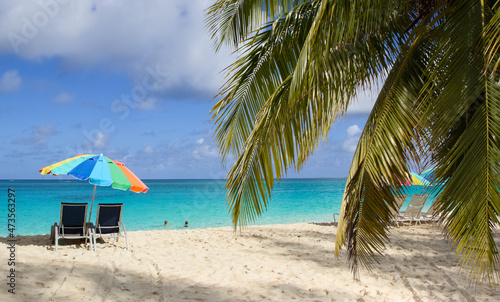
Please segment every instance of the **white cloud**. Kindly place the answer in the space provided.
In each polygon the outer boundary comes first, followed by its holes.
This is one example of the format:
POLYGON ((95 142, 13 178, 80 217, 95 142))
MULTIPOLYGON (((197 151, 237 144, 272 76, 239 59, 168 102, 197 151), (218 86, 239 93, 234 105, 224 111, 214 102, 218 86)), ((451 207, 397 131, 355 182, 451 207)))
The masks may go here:
POLYGON ((166 140, 154 140, 154 144, 145 144, 134 151, 126 148, 111 152, 109 150, 104 150, 109 157, 124 162, 138 177, 147 178, 223 178, 227 173, 227 169, 220 164, 217 146, 206 136, 203 143, 199 144, 197 139, 182 139, 174 141, 166 140))
POLYGON ((11 92, 17 90, 20 86, 22 81, 18 74, 18 70, 8 70, 1 76, 0 81, 0 92, 4 93, 7 92, 11 92))
POLYGON ((83 0, 79 1, 47 0, 42 2, 50 5, 34 4, 30 2, 3 1, 0 5, 0 17, 2 21, 0 34, 0 53, 7 54, 13 53, 30 60, 40 60, 47 57, 62 57, 65 68, 86 68, 99 65, 114 71, 124 72, 130 75, 139 86, 147 73, 146 68, 159 66, 170 75, 154 85, 156 91, 167 93, 186 86, 186 91, 193 93, 201 91, 217 91, 224 75, 219 72, 231 63, 228 49, 218 55, 214 55, 213 45, 204 23, 205 9, 214 2, 209 0, 129 1, 101 1, 83 0))
POLYGON ((150 97, 143 100, 140 100, 137 104, 137 108, 141 110, 152 110, 156 108, 157 100, 158 99, 150 97))
POLYGON ((346 113, 348 115, 366 115, 370 113, 372 109, 379 94, 380 90, 383 85, 384 77, 381 78, 373 82, 373 83, 370 87, 366 87, 358 90, 357 96, 351 103, 346 113))
POLYGON ((98 131, 95 136, 95 138, 93 142, 93 147, 96 148, 101 149, 106 148, 109 137, 110 136, 106 134, 101 131, 98 131))
POLYGON ((342 148, 344 151, 353 152, 355 151, 362 131, 357 124, 356 124, 349 126, 346 132, 347 132, 347 136, 343 142, 342 144, 342 148))
POLYGON ((59 104, 64 104, 72 102, 74 98, 73 97, 71 94, 63 92, 56 96, 53 100, 54 103, 59 104))
POLYGON ((200 145, 195 148, 192 153, 192 157, 196 160, 216 160, 219 158, 219 154, 218 150, 215 146, 211 145, 200 145))
POLYGON ((17 137, 13 138, 11 142, 14 144, 25 145, 37 146, 38 147, 43 146, 47 144, 49 138, 57 133, 56 129, 53 125, 47 124, 43 124, 34 127, 29 131, 27 135, 17 137))
POLYGON ((357 124, 355 124, 351 126, 347 129, 348 136, 350 137, 355 136, 361 133, 362 131, 357 124))
POLYGON ((371 111, 375 102, 376 99, 376 95, 375 97, 371 97, 367 95, 361 95, 357 97, 357 99, 352 102, 348 109, 346 113, 348 115, 362 115, 369 114, 371 111))
POLYGON ((192 144, 188 147, 193 151, 190 154, 191 160, 198 161, 216 161, 219 157, 219 153, 218 149, 211 140, 206 140, 205 138, 201 138, 196 140, 196 144, 192 144))

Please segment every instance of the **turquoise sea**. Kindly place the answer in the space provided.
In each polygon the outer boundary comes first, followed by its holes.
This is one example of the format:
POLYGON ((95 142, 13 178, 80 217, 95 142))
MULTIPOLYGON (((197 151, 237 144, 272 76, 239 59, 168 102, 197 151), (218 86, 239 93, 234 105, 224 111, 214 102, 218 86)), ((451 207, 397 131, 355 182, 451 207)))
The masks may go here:
MULTIPOLYGON (((128 231, 147 230, 183 229, 185 220, 189 221, 189 228, 212 228, 232 225, 225 199, 225 180, 143 180, 150 190, 145 194, 139 194, 128 191, 115 190, 110 187, 97 187, 91 221, 95 220, 97 203, 124 203, 123 221, 128 231), (168 220, 168 225, 164 226, 164 220, 168 220)), ((4 237, 9 234, 7 228, 8 202, 8 188, 15 190, 15 235, 29 235, 48 234, 54 222, 59 222, 60 202, 88 202, 90 206, 94 186, 84 181, 64 179, 53 180, 43 179, 41 180, 0 180, 0 186, 4 195, 3 200, 0 204, 0 222, 0 236, 4 237)), ((331 222, 333 213, 339 211, 346 180, 347 179, 284 179, 275 185, 267 211, 255 221, 255 225, 276 224, 286 224, 306 222, 331 222)), ((420 193, 422 186, 410 187, 409 194, 420 193)), ((429 199, 424 209, 428 208, 433 201, 429 199)))

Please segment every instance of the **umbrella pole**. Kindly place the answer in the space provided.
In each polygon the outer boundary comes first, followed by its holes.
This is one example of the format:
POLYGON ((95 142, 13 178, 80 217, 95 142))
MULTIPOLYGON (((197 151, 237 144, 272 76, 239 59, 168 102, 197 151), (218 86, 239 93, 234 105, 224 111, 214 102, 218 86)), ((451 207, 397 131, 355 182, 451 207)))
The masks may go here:
MULTIPOLYGON (((88 225, 90 225, 91 219, 92 209, 95 196, 96 189, 97 185, 94 185, 93 195, 92 198, 90 210, 88 222, 88 225)), ((88 232, 90 231, 86 228, 89 226, 85 226, 86 232, 88 232)), ((87 239, 89 238, 85 238, 85 244, 87 244, 87 239)), ((91 248, 92 246, 92 241, 91 243, 91 248)), ((91 239, 90 239, 91 241, 93 240, 91 239)), ((92 232, 91 230, 90 232, 92 232)))
POLYGON ((90 223, 91 221, 91 217, 93 205, 94 200, 95 196, 96 189, 97 185, 94 186, 94 187, 92 199, 91 204, 89 216, 89 218, 88 222, 90 223))

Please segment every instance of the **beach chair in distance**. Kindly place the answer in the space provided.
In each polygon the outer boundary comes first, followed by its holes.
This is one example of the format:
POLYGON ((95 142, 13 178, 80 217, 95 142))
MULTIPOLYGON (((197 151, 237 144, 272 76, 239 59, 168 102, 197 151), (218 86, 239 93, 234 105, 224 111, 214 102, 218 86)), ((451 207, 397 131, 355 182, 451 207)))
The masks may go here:
MULTIPOLYGON (((397 210, 395 210, 392 208, 390 208, 393 219, 393 221, 397 222, 396 216, 398 218, 399 210, 407 198, 408 196, 408 194, 402 194, 400 195, 396 195, 395 198, 396 202, 396 206, 397 210)), ((333 216, 334 223, 336 223, 336 216, 339 216, 339 213, 334 213, 333 216)))
POLYGON ((435 212, 435 203, 436 205, 435 201, 426 212, 422 212, 421 215, 422 219, 425 221, 432 221, 437 219, 438 217, 435 212))
POLYGON ((391 213, 392 217, 393 217, 391 221, 399 226, 398 220, 399 212, 402 206, 406 200, 408 196, 408 194, 397 194, 399 195, 395 195, 396 207, 396 209, 392 208, 390 208, 391 213))
POLYGON ((117 242, 120 237, 125 237, 127 250, 129 250, 129 246, 128 239, 125 226, 121 220, 121 218, 123 207, 123 203, 118 203, 114 204, 98 204, 97 211, 96 223, 95 228, 95 236, 94 241, 98 237, 103 238, 114 238, 117 242))
POLYGON ((95 246, 93 245, 94 239, 94 232, 93 225, 86 222, 87 214, 87 203, 67 203, 61 202, 60 220, 59 225, 56 223, 52 226, 51 233, 51 243, 55 243, 55 251, 58 251, 58 243, 59 239, 85 239, 90 241, 90 249, 95 251, 95 246))
POLYGON ((415 221, 415 226, 417 223, 421 224, 421 211, 425 204, 429 196, 429 194, 414 194, 410 200, 408 207, 398 218, 398 221, 403 223, 404 225, 404 222, 409 221, 409 222, 410 227, 412 222, 415 221))

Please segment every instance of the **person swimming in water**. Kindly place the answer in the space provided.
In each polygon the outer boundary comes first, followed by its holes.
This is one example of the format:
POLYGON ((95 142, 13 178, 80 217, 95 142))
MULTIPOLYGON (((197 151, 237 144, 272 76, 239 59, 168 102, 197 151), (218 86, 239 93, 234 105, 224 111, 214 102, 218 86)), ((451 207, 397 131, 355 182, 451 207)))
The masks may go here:
POLYGON ((185 223, 184 227, 188 227, 188 221, 185 221, 185 223))
POLYGON ((168 225, 168 221, 165 220, 164 223, 165 226, 168 225))

